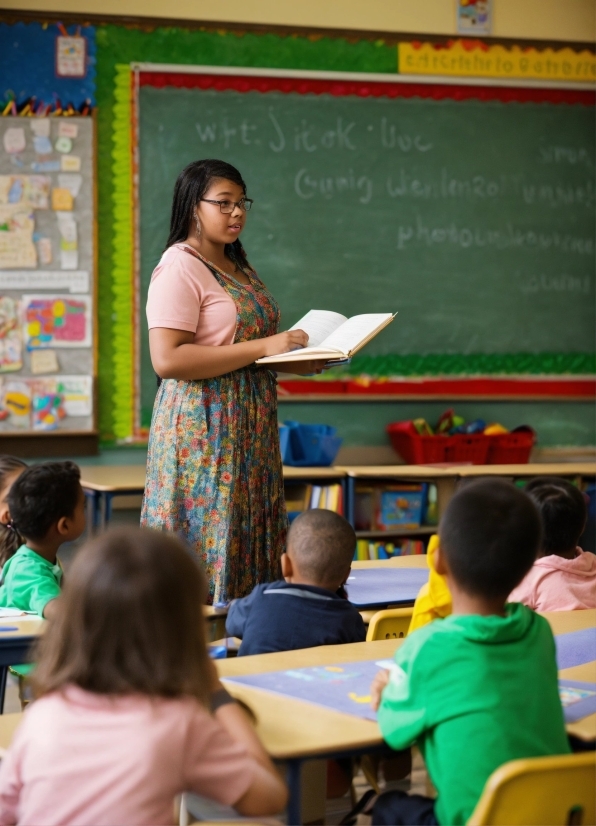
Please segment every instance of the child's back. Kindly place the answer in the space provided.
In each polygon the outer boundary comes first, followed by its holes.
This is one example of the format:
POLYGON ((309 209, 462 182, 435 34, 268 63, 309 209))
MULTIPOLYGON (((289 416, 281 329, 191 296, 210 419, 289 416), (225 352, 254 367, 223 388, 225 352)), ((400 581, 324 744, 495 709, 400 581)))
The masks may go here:
POLYGON ((227 634, 243 639, 238 655, 256 654, 298 649, 323 645, 365 641, 366 631, 362 618, 356 608, 337 592, 348 578, 355 545, 355 533, 345 519, 331 511, 316 509, 304 512, 293 522, 289 532, 287 553, 282 556, 282 572, 285 580, 257 586, 248 597, 234 601, 231 605, 226 623, 227 634))
POLYGON ((508 605, 507 616, 452 616, 431 623, 408 637, 396 655, 396 662, 404 676, 389 680, 379 712, 379 722, 385 738, 393 748, 400 749, 416 740, 423 754, 429 773, 440 792, 436 812, 439 824, 462 824, 467 821, 490 774, 503 763, 516 758, 565 753, 569 750, 562 721, 562 712, 558 693, 554 641, 547 621, 523 606, 508 605))
POLYGON ((252 779, 252 759, 240 745, 234 742, 201 704, 192 698, 153 698, 140 694, 121 697, 98 694, 70 685, 64 691, 50 694, 31 704, 16 735, 2 773, 0 799, 0 823, 108 824, 172 824, 174 797, 184 790, 191 790, 229 805, 234 804, 246 791, 252 779))
POLYGON ((39 644, 39 659, 31 680, 37 700, 30 706, 0 769, 0 824, 38 824, 72 826, 83 824, 153 825, 174 823, 174 797, 184 791, 197 792, 248 815, 273 814, 285 806, 285 789, 245 715, 224 690, 206 650, 202 610, 207 594, 206 581, 193 557, 177 538, 161 532, 125 530, 104 534, 78 553, 70 572, 60 607, 39 644))
POLYGON ((511 602, 521 602, 535 610, 544 612, 596 608, 596 557, 576 546, 586 524, 587 510, 583 494, 573 485, 566 480, 554 477, 540 477, 533 480, 527 485, 526 490, 540 511, 543 525, 543 538, 538 558, 520 585, 509 596, 511 602))
POLYGON ((406 816, 403 798, 379 798, 372 823, 411 824, 421 823, 466 824, 492 771, 509 760, 569 752, 559 695, 554 640, 547 621, 520 604, 504 604, 511 589, 525 575, 535 558, 540 537, 539 515, 527 495, 501 480, 476 482, 465 487, 452 499, 440 524, 440 545, 434 554, 437 573, 446 575, 453 602, 453 615, 435 621, 409 635, 396 653, 393 667, 376 678, 372 691, 376 703, 382 690, 378 722, 384 737, 393 748, 402 749, 417 741, 438 794, 437 802, 422 798, 421 809, 413 819, 411 807, 406 816), (389 807, 388 819, 383 819, 383 807, 389 807))

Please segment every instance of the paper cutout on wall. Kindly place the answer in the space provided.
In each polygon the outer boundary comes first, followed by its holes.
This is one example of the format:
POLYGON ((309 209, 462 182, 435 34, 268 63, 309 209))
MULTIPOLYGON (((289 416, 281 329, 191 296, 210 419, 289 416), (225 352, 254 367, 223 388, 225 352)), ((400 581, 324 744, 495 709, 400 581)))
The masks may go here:
POLYGON ((58 77, 85 77, 86 73, 86 38, 79 36, 58 36, 56 39, 56 73, 58 77))
POLYGON ((61 167, 61 162, 58 160, 50 160, 46 161, 41 161, 32 162, 30 166, 33 171, 38 173, 49 172, 56 172, 60 171, 61 167))
POLYGON ((50 137, 50 130, 51 122, 48 117, 40 117, 38 118, 33 118, 29 121, 32 133, 36 136, 43 137, 50 137))
POLYGON ((52 189, 52 209, 56 211, 72 211, 73 207, 73 198, 72 193, 68 189, 56 187, 52 189))
POLYGON ((34 430, 51 431, 57 429, 61 421, 66 418, 67 414, 64 404, 64 400, 58 389, 56 379, 38 380, 31 383, 32 391, 32 422, 34 430))
POLYGON ((51 142, 49 138, 45 136, 35 136, 33 139, 34 149, 37 154, 42 156, 51 155, 52 153, 52 146, 51 142))
POLYGON ((33 216, 26 207, 19 205, 0 206, 0 269, 27 268, 34 268, 37 264, 37 257, 35 245, 33 241, 34 222, 33 216))
POLYGON ((75 270, 78 266, 78 240, 77 225, 71 212, 57 212, 58 227, 61 235, 60 247, 61 269, 75 270))
POLYGON ((50 238, 46 237, 41 237, 36 241, 40 265, 46 266, 52 263, 52 243, 50 238))
POLYGON ((56 351, 47 349, 49 350, 33 350, 30 354, 30 364, 31 372, 35 375, 41 375, 55 373, 59 372, 59 365, 56 351))
POLYGON ((24 330, 25 339, 29 350, 53 347, 91 347, 91 297, 83 296, 76 299, 60 295, 23 295, 24 330))
POLYGON ((473 35, 489 35, 491 32, 491 12, 492 0, 457 0, 457 29, 460 34, 473 35))
POLYGON ((70 155, 66 154, 62 155, 59 168, 64 172, 79 172, 81 168, 81 158, 76 155, 70 155))
POLYGON ((67 154, 72 151, 72 140, 67 137, 59 137, 55 143, 55 147, 56 151, 60 153, 67 154))
POLYGON ((90 416, 92 413, 92 394, 93 380, 92 376, 86 375, 72 375, 68 376, 60 376, 56 377, 57 388, 64 401, 64 408, 68 416, 79 417, 90 416))
POLYGON ((58 174, 58 184, 60 188, 68 189, 72 193, 73 199, 77 197, 80 191, 82 183, 82 175, 78 174, 66 174, 58 174))
POLYGON ((49 199, 51 184, 51 180, 48 176, 34 175, 20 175, 0 175, 0 205, 16 204, 37 209, 47 209, 49 205, 49 199))
POLYGON ((32 395, 30 383, 25 381, 9 380, 5 380, 2 386, 2 402, 0 406, 0 419, 6 427, 6 429, 14 429, 23 430, 30 429, 31 423, 31 399, 32 395))
POLYGON ((17 300, 7 296, 0 296, 0 372, 16 371, 22 369, 22 342, 20 308, 17 300))
POLYGON ((85 271, 62 272, 56 270, 44 271, 40 270, 28 271, 15 270, 15 271, 0 270, 0 290, 17 290, 21 291, 36 290, 67 290, 72 293, 89 293, 89 273, 85 271))
POLYGON ((18 127, 10 127, 4 132, 3 141, 4 148, 7 153, 12 154, 20 153, 24 151, 26 147, 26 141, 24 128, 18 127))
POLYGON ((61 119, 58 124, 58 136, 73 139, 77 138, 78 134, 78 124, 73 123, 66 119, 61 119))

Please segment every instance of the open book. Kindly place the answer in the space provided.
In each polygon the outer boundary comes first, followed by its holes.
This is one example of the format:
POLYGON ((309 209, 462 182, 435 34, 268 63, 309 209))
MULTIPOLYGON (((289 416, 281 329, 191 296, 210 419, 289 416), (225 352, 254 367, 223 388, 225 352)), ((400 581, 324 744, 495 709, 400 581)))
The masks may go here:
POLYGON ((332 361, 349 359, 363 347, 393 320, 395 314, 389 313, 363 314, 354 316, 349 319, 338 313, 330 311, 311 310, 290 329, 301 329, 309 335, 308 346, 277 355, 264 357, 257 360, 256 364, 270 364, 298 360, 327 360, 332 361))

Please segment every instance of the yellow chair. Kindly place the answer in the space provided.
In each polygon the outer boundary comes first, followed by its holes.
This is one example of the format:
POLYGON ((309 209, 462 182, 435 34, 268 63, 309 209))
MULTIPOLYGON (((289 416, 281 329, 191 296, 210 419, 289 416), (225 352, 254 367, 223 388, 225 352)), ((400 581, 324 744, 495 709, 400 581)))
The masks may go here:
POLYGON ((467 826, 577 826, 592 826, 596 821, 596 756, 594 752, 517 760, 506 763, 495 771, 488 780, 481 797, 469 821, 467 826))
POLYGON ((413 612, 413 606, 401 608, 394 608, 380 611, 374 614, 370 621, 367 634, 366 641, 374 641, 388 639, 399 639, 403 638, 407 635, 413 612))

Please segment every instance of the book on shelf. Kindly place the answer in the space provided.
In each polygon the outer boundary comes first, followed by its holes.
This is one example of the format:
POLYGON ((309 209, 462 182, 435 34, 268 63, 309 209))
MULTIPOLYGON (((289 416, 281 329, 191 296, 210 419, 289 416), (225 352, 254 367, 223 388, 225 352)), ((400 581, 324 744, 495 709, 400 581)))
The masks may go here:
POLYGON ((255 363, 265 365, 291 361, 312 360, 343 361, 348 360, 394 320, 395 314, 389 313, 377 313, 357 315, 349 318, 335 312, 319 310, 311 310, 290 329, 302 329, 309 337, 308 346, 285 353, 261 358, 255 363))
POLYGON ((342 515, 344 511, 343 492, 341 484, 336 483, 328 485, 303 484, 299 485, 286 485, 285 491, 286 511, 294 516, 303 511, 314 508, 331 510, 342 515))
POLYGON ((424 541, 416 539, 412 539, 396 540, 396 542, 375 541, 367 539, 358 539, 356 545, 354 560, 361 561, 389 559, 396 556, 401 556, 422 555, 426 553, 426 545, 424 541))

